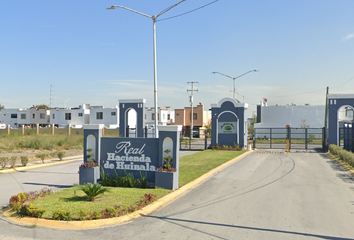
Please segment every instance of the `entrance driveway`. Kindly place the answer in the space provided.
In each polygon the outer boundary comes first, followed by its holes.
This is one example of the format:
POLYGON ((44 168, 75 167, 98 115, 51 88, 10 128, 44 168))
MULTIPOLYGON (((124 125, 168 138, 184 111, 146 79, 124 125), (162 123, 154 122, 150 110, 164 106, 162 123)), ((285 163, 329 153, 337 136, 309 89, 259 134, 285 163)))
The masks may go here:
POLYGON ((298 239, 354 239, 354 182, 349 175, 336 164, 331 161, 325 154, 312 152, 297 152, 287 154, 281 151, 256 151, 231 165, 171 204, 153 214, 139 218, 125 224, 106 228, 72 231, 62 231, 39 227, 31 228, 23 228, 0 221, 0 239, 129 239, 298 239))

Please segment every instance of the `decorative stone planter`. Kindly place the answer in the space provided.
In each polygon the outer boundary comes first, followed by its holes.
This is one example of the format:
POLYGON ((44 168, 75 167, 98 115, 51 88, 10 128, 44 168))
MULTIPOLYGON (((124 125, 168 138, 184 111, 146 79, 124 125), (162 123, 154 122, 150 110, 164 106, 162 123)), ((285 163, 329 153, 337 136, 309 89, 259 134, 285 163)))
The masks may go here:
POLYGON ((178 188, 179 182, 179 173, 177 172, 170 172, 160 171, 156 171, 155 174, 155 186, 156 186, 167 189, 174 190, 178 188))
POLYGON ((99 166, 91 168, 85 167, 87 168, 82 168, 80 165, 79 172, 79 183, 80 185, 84 185, 86 183, 97 183, 97 180, 100 179, 100 168, 99 166))

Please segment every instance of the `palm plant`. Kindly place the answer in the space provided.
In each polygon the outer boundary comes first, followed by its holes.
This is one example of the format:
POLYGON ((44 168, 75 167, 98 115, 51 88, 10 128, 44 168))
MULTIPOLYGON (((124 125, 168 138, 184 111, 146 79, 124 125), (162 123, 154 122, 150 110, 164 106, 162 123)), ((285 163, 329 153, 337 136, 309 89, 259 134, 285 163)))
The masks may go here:
POLYGON ((88 197, 88 201, 94 201, 94 200, 98 195, 102 194, 107 191, 108 191, 108 189, 104 187, 97 183, 93 184, 94 183, 86 183, 86 184, 81 186, 80 190, 82 190, 87 196, 88 197))

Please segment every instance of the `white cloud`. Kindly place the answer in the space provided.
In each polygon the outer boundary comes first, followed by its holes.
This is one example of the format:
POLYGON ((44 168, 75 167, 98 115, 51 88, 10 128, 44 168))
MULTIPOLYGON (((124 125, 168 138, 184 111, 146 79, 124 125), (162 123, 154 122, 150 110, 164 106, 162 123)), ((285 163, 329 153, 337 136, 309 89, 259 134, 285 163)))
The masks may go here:
POLYGON ((354 38, 354 33, 350 33, 352 34, 349 34, 341 39, 343 39, 343 41, 346 41, 350 39, 354 38))

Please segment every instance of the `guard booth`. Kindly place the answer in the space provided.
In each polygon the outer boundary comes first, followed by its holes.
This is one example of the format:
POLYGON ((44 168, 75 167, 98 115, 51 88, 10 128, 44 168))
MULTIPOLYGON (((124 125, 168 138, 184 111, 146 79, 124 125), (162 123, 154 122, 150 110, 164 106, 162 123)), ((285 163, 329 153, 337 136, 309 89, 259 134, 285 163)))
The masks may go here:
POLYGON ((343 146, 344 150, 352 151, 354 150, 353 145, 353 121, 354 99, 354 94, 327 94, 328 106, 328 144, 334 144, 339 146, 343 146))
POLYGON ((247 138, 248 126, 246 122, 247 118, 247 114, 246 111, 249 105, 245 103, 241 103, 237 99, 229 98, 223 98, 216 104, 211 104, 212 118, 212 131, 211 146, 221 145, 233 146, 236 144, 243 148, 247 148, 247 138))

